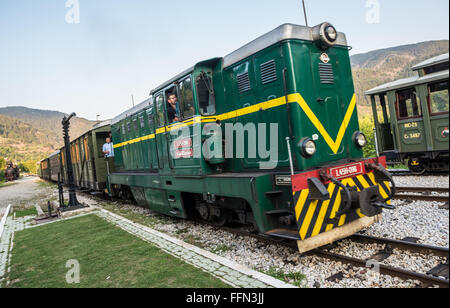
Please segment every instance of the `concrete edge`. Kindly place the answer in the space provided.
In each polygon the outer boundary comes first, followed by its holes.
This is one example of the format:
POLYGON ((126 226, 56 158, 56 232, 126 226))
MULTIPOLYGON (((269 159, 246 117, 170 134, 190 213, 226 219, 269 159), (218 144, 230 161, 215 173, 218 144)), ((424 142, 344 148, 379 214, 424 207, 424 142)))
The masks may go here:
POLYGON ((9 204, 0 222, 0 238, 1 238, 3 234, 4 228, 6 221, 7 218, 11 209, 11 204, 9 204))
POLYGON ((168 235, 129 220, 129 219, 123 217, 106 210, 100 208, 100 211, 118 219, 120 219, 128 223, 133 225, 138 228, 142 229, 158 237, 160 237, 172 243, 183 247, 223 265, 241 273, 247 276, 249 276, 266 284, 272 287, 277 288, 297 288, 297 287, 279 280, 260 272, 255 271, 237 263, 224 258, 205 250, 172 237, 168 235))

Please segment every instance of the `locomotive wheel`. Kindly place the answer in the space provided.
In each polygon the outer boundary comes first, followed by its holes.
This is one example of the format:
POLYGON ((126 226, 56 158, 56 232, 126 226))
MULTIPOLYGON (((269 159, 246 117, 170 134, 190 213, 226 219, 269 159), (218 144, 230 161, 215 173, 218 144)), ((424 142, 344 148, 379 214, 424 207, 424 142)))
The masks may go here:
POLYGON ((127 189, 123 189, 121 190, 120 190, 119 194, 119 198, 123 200, 124 201, 130 200, 131 199, 131 195, 129 191, 127 189))
POLYGON ((198 213, 203 220, 208 221, 210 218, 210 210, 208 205, 206 204, 198 204, 196 208, 198 213))
POLYGON ((416 159, 410 159, 408 163, 409 170, 414 174, 417 175, 423 175, 427 170, 420 160, 416 159))
POLYGON ((220 211, 220 215, 218 216, 212 216, 211 219, 212 223, 216 226, 218 227, 222 227, 226 225, 229 222, 230 218, 231 217, 229 212, 225 210, 221 209, 220 211))

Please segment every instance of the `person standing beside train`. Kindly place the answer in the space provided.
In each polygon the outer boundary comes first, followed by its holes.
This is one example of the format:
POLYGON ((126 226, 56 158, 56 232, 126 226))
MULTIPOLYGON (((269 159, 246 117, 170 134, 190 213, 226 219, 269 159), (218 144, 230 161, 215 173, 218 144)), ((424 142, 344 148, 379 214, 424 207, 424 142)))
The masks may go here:
POLYGON ((111 138, 106 138, 106 142, 103 146, 103 153, 106 158, 110 158, 114 157, 114 146, 111 140, 111 138))

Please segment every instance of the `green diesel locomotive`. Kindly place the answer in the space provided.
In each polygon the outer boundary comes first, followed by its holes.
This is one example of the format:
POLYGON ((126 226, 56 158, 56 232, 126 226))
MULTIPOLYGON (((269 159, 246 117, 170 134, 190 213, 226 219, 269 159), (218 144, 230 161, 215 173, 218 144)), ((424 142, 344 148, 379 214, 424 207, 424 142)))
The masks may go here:
POLYGON ((395 185, 385 167, 385 158, 363 159, 362 149, 367 142, 359 127, 349 54, 349 47, 345 36, 327 22, 314 27, 285 24, 262 36, 223 58, 214 58, 199 63, 151 91, 149 99, 113 119, 111 126, 115 146, 114 169, 108 176, 108 191, 113 196, 132 194, 138 203, 160 213, 182 218, 196 217, 221 225, 232 222, 252 226, 258 232, 272 236, 298 240, 300 252, 304 252, 350 235, 378 221, 384 208, 394 208, 389 205, 395 185), (167 100, 178 99, 176 107, 170 105, 167 100))
POLYGON ((427 60, 414 66, 413 71, 418 72, 416 76, 399 80, 379 86, 366 92, 371 99, 376 128, 376 138, 378 152, 393 161, 406 161, 412 172, 420 175, 428 171, 449 171, 449 165, 449 53, 427 60))

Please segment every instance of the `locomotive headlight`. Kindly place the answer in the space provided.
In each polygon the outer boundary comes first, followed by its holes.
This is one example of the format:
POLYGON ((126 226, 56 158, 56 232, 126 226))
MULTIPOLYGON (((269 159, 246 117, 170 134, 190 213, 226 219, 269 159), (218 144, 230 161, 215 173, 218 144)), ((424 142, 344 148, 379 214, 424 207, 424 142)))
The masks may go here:
POLYGON ((329 40, 334 42, 335 41, 337 40, 337 36, 338 36, 336 29, 331 25, 330 24, 327 28, 326 26, 325 33, 326 35, 329 40))
POLYGON ((308 138, 304 138, 300 143, 300 145, 301 151, 303 156, 308 157, 308 158, 314 156, 317 150, 317 148, 316 144, 312 139, 308 138))
POLYGON ((356 145, 361 148, 364 148, 367 144, 367 139, 365 135, 361 132, 357 131, 359 132, 355 132, 354 136, 354 140, 356 145))
POLYGON ((314 27, 313 27, 312 31, 313 39, 320 48, 325 49, 335 45, 337 43, 338 37, 338 33, 335 27, 329 23, 328 22, 324 22, 324 23, 318 25, 314 27))

